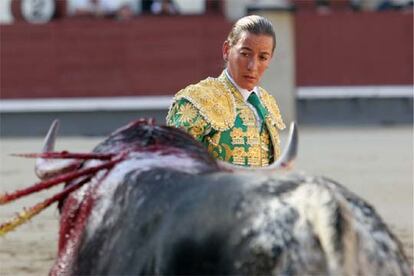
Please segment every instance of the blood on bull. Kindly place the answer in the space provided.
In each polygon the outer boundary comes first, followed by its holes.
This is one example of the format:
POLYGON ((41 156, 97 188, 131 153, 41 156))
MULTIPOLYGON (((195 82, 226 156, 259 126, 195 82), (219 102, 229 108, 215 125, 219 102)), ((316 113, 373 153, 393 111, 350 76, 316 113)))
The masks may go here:
POLYGON ((61 211, 58 255, 51 271, 51 275, 168 275, 185 274, 200 275, 257 274, 278 275, 410 275, 410 266, 400 244, 370 204, 329 178, 286 172, 284 168, 291 166, 297 150, 297 130, 292 124, 289 140, 281 158, 269 167, 258 169, 246 169, 220 162, 212 158, 204 147, 187 134, 176 128, 155 125, 152 120, 138 120, 114 132, 90 153, 56 152, 54 146, 58 123, 53 124, 45 140, 44 153, 20 155, 38 158, 36 172, 43 180, 28 188, 0 196, 0 202, 4 204, 18 198, 60 183, 67 183, 62 191, 0 226, 1 234, 11 230, 54 202, 61 201, 61 211))

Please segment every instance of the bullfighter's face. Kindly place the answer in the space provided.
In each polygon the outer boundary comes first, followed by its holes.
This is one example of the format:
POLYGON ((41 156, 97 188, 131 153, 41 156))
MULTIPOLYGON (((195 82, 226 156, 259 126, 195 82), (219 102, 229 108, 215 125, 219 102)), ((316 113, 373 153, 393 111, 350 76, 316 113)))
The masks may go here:
POLYGON ((240 39, 238 41, 235 45, 230 45, 228 41, 224 42, 223 47, 223 57, 226 62, 227 60, 227 69, 229 73, 238 86, 250 91, 255 87, 268 67, 273 54, 273 38, 268 35, 257 35, 246 31, 241 33, 240 39))

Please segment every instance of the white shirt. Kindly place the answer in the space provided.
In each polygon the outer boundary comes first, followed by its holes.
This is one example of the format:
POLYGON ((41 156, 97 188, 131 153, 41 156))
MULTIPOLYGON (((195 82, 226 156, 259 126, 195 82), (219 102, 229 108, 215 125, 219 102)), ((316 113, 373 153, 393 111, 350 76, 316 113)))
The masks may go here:
POLYGON ((239 87, 233 79, 228 72, 227 68, 225 71, 225 73, 226 75, 230 81, 236 88, 241 94, 243 97, 244 101, 246 104, 254 113, 259 126, 262 124, 262 121, 255 107, 252 105, 247 101, 250 95, 254 92, 259 98, 260 101, 260 91, 258 87, 256 86, 250 91, 246 89, 239 87))

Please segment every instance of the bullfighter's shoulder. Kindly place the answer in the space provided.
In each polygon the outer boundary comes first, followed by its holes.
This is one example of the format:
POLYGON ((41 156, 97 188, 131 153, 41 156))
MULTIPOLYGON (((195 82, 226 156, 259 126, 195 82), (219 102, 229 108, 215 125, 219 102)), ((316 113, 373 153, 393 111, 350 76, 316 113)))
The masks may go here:
POLYGON ((174 98, 173 104, 182 99, 189 101, 198 111, 208 123, 210 123, 213 128, 220 131, 226 130, 230 128, 234 125, 236 114, 235 104, 233 96, 226 88, 223 83, 216 78, 210 77, 199 82, 199 83, 190 85, 179 91, 174 98))
POLYGON ((261 87, 260 88, 260 94, 261 100, 263 104, 269 112, 270 118, 272 122, 273 126, 274 125, 280 130, 284 129, 286 127, 283 121, 278 105, 276 100, 271 94, 261 87))

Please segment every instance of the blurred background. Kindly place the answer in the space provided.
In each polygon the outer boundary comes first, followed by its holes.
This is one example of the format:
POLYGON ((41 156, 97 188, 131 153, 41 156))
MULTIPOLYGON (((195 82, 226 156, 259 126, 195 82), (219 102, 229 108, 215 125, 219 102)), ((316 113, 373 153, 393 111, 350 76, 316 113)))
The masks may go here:
POLYGON ((142 0, 0 0, 0 133, 2 137, 43 135, 53 118, 59 118, 64 126, 61 131, 63 135, 106 135, 114 129, 139 117, 154 117, 159 123, 163 123, 173 95, 182 88, 209 76, 218 76, 223 68, 221 47, 233 22, 246 14, 259 14, 268 17, 274 24, 277 35, 276 55, 261 84, 276 97, 287 122, 295 120, 301 125, 334 126, 363 125, 413 125, 413 0, 142 0))
MULTIPOLYGON (((216 77, 223 71, 222 44, 234 21, 247 14, 259 14, 268 17, 275 26, 277 38, 275 55, 261 85, 276 97, 286 123, 297 120, 300 131, 299 153, 294 170, 331 177, 372 204, 401 241, 412 265, 413 262, 413 0, 172 0, 168 1, 122 0, 0 0, 0 192, 8 192, 25 187, 36 181, 33 171, 34 160, 12 157, 12 153, 35 152, 40 150, 43 137, 52 121, 57 118, 61 121, 61 136, 57 148, 77 152, 87 152, 112 131, 139 117, 153 117, 162 125, 174 94, 186 86, 209 76, 216 77)), ((0 275, 46 275, 55 259, 59 213, 52 207, 0 241, 0 275)), ((48 191, 0 208, 0 222, 5 221, 21 209, 29 207, 51 195, 54 191, 48 191)), ((281 137, 283 145, 288 132, 283 130, 281 137)))

